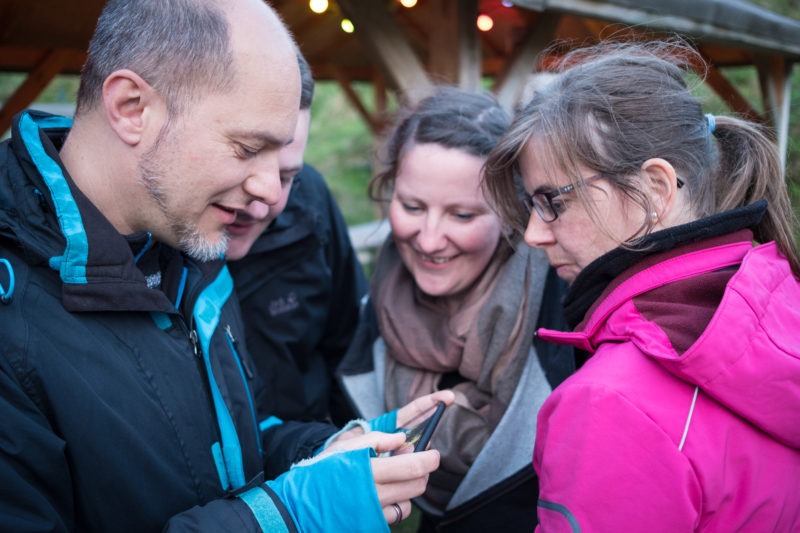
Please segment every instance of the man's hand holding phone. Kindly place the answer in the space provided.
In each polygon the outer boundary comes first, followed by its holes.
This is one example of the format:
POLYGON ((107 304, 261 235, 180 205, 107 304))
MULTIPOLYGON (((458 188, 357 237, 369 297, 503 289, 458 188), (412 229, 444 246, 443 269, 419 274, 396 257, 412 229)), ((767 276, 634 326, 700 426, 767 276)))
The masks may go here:
POLYGON ((419 453, 409 453, 414 451, 413 445, 406 444, 409 432, 399 431, 395 433, 388 433, 373 431, 365 434, 360 427, 342 434, 325 449, 318 457, 344 450, 350 450, 371 447, 379 456, 370 460, 377 495, 385 517, 389 524, 393 524, 409 516, 411 509, 411 499, 421 495, 426 489, 429 474, 439 467, 439 453, 435 450, 424 451, 430 440, 429 435, 422 439, 423 429, 429 429, 423 433, 432 433, 445 407, 453 403, 455 397, 453 391, 446 390, 436 392, 416 399, 398 410, 396 416, 396 424, 398 428, 420 428, 419 453))
MULTIPOLYGON (((372 465, 376 488, 388 524, 394 524, 409 516, 412 508, 411 499, 421 495, 426 489, 429 474, 439 467, 439 453, 435 450, 426 450, 435 429, 439 422, 446 407, 454 401, 454 394, 450 391, 441 391, 414 400, 399 410, 397 416, 397 427, 411 427, 405 432, 405 438, 392 452, 389 457, 372 458, 372 465), (423 476, 415 476, 414 471, 420 467, 425 471, 423 476), (386 480, 397 479, 396 476, 404 476, 404 481, 386 482, 386 480), (405 497, 394 495, 401 488, 405 497)), ((396 432, 393 437, 401 434, 396 432)))
POLYGON ((413 446, 413 451, 417 452, 426 450, 433 434, 444 412, 446 405, 444 402, 439 402, 433 414, 428 418, 409 429, 405 431, 406 435, 404 446, 413 446))

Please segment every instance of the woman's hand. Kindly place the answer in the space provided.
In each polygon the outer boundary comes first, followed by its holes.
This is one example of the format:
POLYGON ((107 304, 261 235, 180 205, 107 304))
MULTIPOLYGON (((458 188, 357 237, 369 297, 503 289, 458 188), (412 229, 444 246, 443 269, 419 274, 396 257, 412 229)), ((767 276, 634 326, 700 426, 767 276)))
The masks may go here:
MULTIPOLYGON (((414 400, 397 410, 396 415, 396 422, 394 430, 398 431, 402 428, 409 428, 421 422, 432 415, 439 402, 443 402, 447 405, 451 405, 456 397, 451 390, 442 390, 421 397, 414 400)), ((355 427, 342 433, 328 444, 326 449, 343 450, 355 449, 352 447, 343 445, 344 441, 360 436, 365 434, 363 427, 355 427)))
POLYGON ((398 410, 397 415, 397 429, 404 428, 410 428, 430 417, 435 409, 439 402, 443 402, 447 405, 451 405, 456 397, 451 390, 441 390, 418 398, 407 404, 398 410))

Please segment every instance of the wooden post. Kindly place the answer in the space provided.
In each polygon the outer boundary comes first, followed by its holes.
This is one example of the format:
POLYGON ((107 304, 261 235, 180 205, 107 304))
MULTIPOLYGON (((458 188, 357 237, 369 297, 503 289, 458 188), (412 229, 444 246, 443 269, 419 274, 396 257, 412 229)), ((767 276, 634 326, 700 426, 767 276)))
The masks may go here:
POLYGON ((381 66, 388 76, 408 100, 416 101, 428 94, 432 85, 422 63, 413 50, 391 14, 383 3, 372 0, 336 0, 342 11, 355 24, 355 34, 366 50, 371 51, 376 64, 381 66))
POLYGON ((0 132, 5 132, 10 128, 14 115, 28 107, 42 91, 62 69, 69 55, 66 51, 58 49, 51 49, 42 55, 40 60, 24 81, 5 103, 0 112, 0 132))

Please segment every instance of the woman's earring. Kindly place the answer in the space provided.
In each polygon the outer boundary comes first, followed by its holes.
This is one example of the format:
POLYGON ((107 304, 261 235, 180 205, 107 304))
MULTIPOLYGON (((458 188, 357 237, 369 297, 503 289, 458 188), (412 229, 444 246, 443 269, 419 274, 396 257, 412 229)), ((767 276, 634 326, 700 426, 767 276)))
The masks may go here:
POLYGON ((653 210, 650 214, 650 216, 653 220, 657 220, 658 218, 658 214, 654 211, 653 210))

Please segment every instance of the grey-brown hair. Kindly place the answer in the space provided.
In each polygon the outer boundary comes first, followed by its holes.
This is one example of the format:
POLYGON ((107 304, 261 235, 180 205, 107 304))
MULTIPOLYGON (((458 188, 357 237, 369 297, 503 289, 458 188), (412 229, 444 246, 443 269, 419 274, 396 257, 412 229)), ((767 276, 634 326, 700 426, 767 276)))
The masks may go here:
MULTIPOLYGON (((487 159, 483 183, 488 198, 505 221, 522 232, 530 216, 520 200, 519 155, 529 145, 548 173, 564 172, 575 182, 583 182, 579 167, 587 168, 598 174, 647 213, 653 211, 640 183, 642 164, 650 158, 663 158, 674 167, 688 194, 692 217, 699 218, 764 199, 768 200, 768 212, 753 232, 760 243, 775 240, 781 250, 790 260, 796 275, 800 272, 800 264, 792 230, 793 215, 776 147, 762 126, 734 117, 716 117, 713 132, 699 102, 687 85, 685 73, 705 64, 700 55, 684 41, 676 40, 639 43, 606 42, 566 54, 559 63, 559 75, 538 92, 517 113, 511 127, 487 159)), ((586 187, 578 187, 576 193, 600 228, 604 227, 588 198, 586 187)), ((646 217, 636 237, 652 230, 652 218, 646 217)))
POLYGON ((433 143, 449 148, 454 148, 479 157, 487 157, 512 120, 491 94, 484 92, 474 92, 450 86, 441 85, 433 93, 416 104, 403 109, 394 123, 387 138, 381 158, 382 169, 372 179, 369 186, 370 197, 377 201, 387 201, 391 192, 403 154, 413 144, 433 143))
POLYGON ((101 99, 102 86, 107 77, 116 70, 127 69, 134 71, 162 95, 172 116, 178 114, 186 108, 193 98, 204 91, 221 92, 230 88, 234 82, 234 63, 230 43, 230 32, 225 14, 215 2, 207 0, 110 0, 103 9, 90 43, 86 62, 82 70, 76 110, 77 115, 97 105, 101 99))

